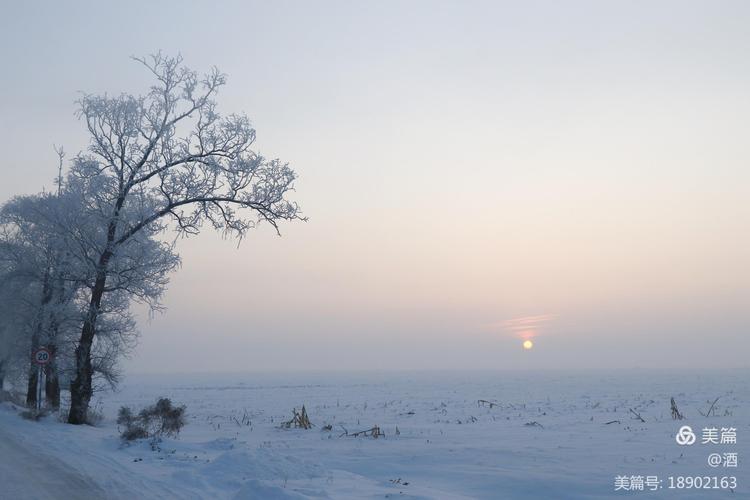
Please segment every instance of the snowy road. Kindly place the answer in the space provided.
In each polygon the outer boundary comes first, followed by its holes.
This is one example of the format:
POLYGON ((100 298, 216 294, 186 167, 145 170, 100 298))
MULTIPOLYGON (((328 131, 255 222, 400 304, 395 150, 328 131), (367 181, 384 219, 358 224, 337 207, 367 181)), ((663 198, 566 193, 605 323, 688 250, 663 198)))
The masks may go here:
POLYGON ((0 500, 24 500, 28 499, 39 500, 67 500, 75 498, 80 500, 101 499, 107 496, 93 481, 82 476, 75 470, 58 459, 38 453, 35 448, 28 447, 17 437, 10 434, 7 430, 0 426, 0 500))

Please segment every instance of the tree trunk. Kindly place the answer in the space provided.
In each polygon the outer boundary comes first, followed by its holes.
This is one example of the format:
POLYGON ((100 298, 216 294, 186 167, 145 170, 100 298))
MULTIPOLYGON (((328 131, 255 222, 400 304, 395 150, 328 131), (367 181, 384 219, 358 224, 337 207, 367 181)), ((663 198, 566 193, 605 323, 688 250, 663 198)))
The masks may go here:
POLYGON ((26 406, 29 408, 36 408, 37 402, 38 378, 38 369, 37 365, 31 362, 29 367, 28 376, 27 392, 26 401, 26 406))
MULTIPOLYGON (((85 424, 90 400, 93 394, 93 388, 92 384, 93 374, 91 359, 91 351, 95 334, 96 322, 106 282, 106 272, 101 270, 96 280, 93 290, 87 315, 83 325, 80 339, 75 351, 76 375, 70 384, 71 404, 67 423, 78 425, 85 424)), ((105 267, 108 261, 103 258, 105 267)))
POLYGON ((45 386, 46 402, 48 407, 57 410, 60 406, 60 388, 56 356, 57 352, 56 345, 48 345, 47 347, 51 355, 51 361, 44 367, 46 379, 45 386))
POLYGON ((87 314, 83 324, 81 336, 75 351, 76 375, 70 384, 71 404, 67 423, 78 425, 85 424, 90 400, 93 394, 92 380, 93 376, 93 369, 91 359, 91 351, 96 331, 96 323, 102 298, 105 288, 109 261, 113 255, 114 249, 113 245, 117 227, 117 219, 124 202, 124 194, 121 194, 117 201, 114 214, 108 225, 106 248, 99 258, 96 277, 87 314))
POLYGON ((60 386, 57 355, 58 353, 57 345, 59 340, 60 320, 60 312, 65 304, 65 282, 58 278, 55 285, 53 293, 56 297, 56 304, 59 307, 52 312, 48 336, 47 348, 50 352, 50 361, 45 367, 45 383, 46 402, 48 407, 58 410, 60 406, 60 386))

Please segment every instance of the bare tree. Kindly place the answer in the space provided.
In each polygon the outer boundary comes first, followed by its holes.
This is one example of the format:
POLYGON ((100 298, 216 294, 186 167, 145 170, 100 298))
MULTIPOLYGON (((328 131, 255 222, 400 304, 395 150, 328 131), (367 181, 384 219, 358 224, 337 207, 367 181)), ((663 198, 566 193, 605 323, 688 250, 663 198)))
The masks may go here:
POLYGON ((255 132, 246 116, 234 114, 223 117, 218 113, 214 98, 227 79, 216 68, 202 77, 182 64, 182 58, 157 55, 137 60, 154 76, 155 84, 145 96, 121 95, 117 97, 86 95, 79 101, 79 114, 87 126, 91 139, 88 153, 75 157, 69 176, 84 188, 88 213, 97 216, 103 229, 102 240, 90 246, 96 250, 87 254, 94 264, 95 273, 75 355, 75 376, 71 383, 71 405, 68 421, 74 424, 84 423, 92 391, 92 349, 103 299, 111 291, 110 283, 117 273, 112 266, 114 260, 137 234, 156 235, 167 229, 172 221, 177 232, 184 235, 196 234, 206 221, 217 229, 241 238, 250 229, 264 221, 276 228, 279 221, 301 219, 298 205, 286 199, 295 178, 293 170, 277 159, 267 159, 252 150, 255 132))

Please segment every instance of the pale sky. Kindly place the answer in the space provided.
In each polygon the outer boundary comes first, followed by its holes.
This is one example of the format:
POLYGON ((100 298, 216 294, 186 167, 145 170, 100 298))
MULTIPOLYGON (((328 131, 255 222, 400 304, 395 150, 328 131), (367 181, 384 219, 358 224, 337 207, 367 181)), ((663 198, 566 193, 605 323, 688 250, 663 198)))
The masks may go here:
POLYGON ((259 151, 289 162, 299 174, 295 196, 310 221, 283 226, 281 239, 267 229, 255 231, 239 247, 208 230, 200 237, 179 242, 183 263, 165 296, 166 314, 142 322, 142 342, 125 366, 131 372, 335 369, 735 368, 748 366, 750 306, 750 3, 741 1, 505 2, 221 2, 127 2, 5 2, 0 13, 0 147, 0 199, 49 187, 56 172, 53 142, 74 153, 87 146, 83 127, 74 116, 76 92, 143 92, 148 76, 127 57, 161 50, 180 54, 197 71, 216 65, 230 77, 218 103, 224 112, 246 111, 257 129, 259 151), (523 335, 532 335, 536 347, 527 353, 520 348, 523 335))

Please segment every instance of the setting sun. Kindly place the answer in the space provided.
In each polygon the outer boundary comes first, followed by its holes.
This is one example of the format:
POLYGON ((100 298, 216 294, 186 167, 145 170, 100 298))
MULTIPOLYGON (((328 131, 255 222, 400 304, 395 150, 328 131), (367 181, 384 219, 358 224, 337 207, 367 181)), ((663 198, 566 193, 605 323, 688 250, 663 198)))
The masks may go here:
POLYGON ((531 340, 525 340, 522 345, 525 350, 529 350, 533 348, 534 344, 531 340))

